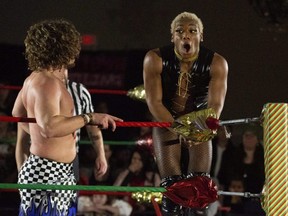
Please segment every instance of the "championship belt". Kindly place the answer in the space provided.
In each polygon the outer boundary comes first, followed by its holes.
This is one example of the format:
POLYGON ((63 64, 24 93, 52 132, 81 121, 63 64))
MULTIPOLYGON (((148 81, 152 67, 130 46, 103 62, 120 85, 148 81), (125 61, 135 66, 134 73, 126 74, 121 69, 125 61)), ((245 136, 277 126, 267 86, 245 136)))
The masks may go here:
POLYGON ((209 128, 208 127, 206 123, 207 118, 212 118, 217 119, 217 117, 216 112, 211 108, 207 108, 209 109, 205 109, 197 111, 192 112, 179 117, 173 123, 171 127, 173 131, 180 135, 181 136, 185 139, 190 140, 195 144, 200 144, 200 143, 208 141, 215 137, 216 133, 217 135, 217 129, 213 130, 209 128))

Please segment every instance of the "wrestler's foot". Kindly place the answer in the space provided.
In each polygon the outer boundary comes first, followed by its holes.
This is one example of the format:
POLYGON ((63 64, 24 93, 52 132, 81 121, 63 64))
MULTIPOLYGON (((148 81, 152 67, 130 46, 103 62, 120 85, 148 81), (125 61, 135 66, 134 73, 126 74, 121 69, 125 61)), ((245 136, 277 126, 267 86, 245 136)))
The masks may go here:
POLYGON ((182 206, 179 205, 175 203, 165 196, 163 196, 162 199, 162 215, 165 216, 182 216, 183 214, 182 206))
POLYGON ((205 216, 209 215, 207 213, 207 209, 199 209, 185 208, 184 211, 184 215, 182 216, 205 216))
MULTIPOLYGON (((163 194, 162 201, 162 205, 161 207, 163 216, 183 216, 183 212, 182 207, 181 205, 177 204, 164 195, 163 194)), ((162 179, 162 181, 161 186, 166 188, 167 187, 178 181, 182 179, 182 176, 178 175, 173 175, 175 176, 169 176, 162 179)))

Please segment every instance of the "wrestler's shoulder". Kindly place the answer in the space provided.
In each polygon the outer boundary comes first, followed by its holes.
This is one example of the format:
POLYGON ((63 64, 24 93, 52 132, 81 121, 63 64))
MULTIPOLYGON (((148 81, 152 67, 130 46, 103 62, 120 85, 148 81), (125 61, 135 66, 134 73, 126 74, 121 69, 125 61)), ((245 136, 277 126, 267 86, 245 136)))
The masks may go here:
POLYGON ((212 70, 214 69, 222 71, 226 73, 228 73, 228 63, 226 59, 221 55, 217 53, 215 53, 212 61, 212 65, 211 66, 212 70))
POLYGON ((223 65, 223 63, 227 64, 227 61, 225 57, 220 54, 216 52, 214 54, 213 61, 217 63, 222 63, 223 65))
POLYGON ((47 91, 47 90, 51 91, 55 90, 59 90, 61 87, 62 82, 59 80, 41 73, 33 73, 29 76, 28 76, 24 82, 24 87, 28 87, 30 90, 35 89, 37 89, 37 91, 47 91))
POLYGON ((161 57, 159 48, 154 48, 156 49, 152 49, 147 52, 144 59, 144 64, 146 63, 153 64, 157 64, 158 62, 162 62, 162 58, 161 57))

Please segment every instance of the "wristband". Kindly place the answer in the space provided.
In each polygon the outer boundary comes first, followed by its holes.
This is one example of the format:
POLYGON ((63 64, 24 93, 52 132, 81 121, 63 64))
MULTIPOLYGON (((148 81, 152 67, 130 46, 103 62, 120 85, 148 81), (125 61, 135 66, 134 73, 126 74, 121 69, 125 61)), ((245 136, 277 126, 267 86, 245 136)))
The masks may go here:
POLYGON ((84 122, 85 125, 89 124, 91 122, 92 118, 92 114, 90 113, 86 114, 82 114, 81 117, 83 118, 84 122))
POLYGON ((89 118, 89 122, 86 124, 88 124, 92 123, 93 119, 93 117, 92 113, 86 113, 86 116, 87 114, 89 118))

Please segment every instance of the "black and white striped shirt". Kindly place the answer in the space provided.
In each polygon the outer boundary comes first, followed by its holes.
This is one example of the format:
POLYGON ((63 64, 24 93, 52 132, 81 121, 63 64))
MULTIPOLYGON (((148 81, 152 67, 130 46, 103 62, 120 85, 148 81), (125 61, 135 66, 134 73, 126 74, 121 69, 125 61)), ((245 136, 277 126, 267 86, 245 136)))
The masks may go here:
MULTIPOLYGON (((88 90, 83 84, 67 80, 67 89, 70 94, 71 95, 74 102, 74 115, 81 115, 81 114, 94 112, 94 108, 92 103, 91 96, 88 90)), ((76 132, 76 138, 77 152, 79 147, 78 144, 80 140, 80 130, 79 128, 76 132)))

